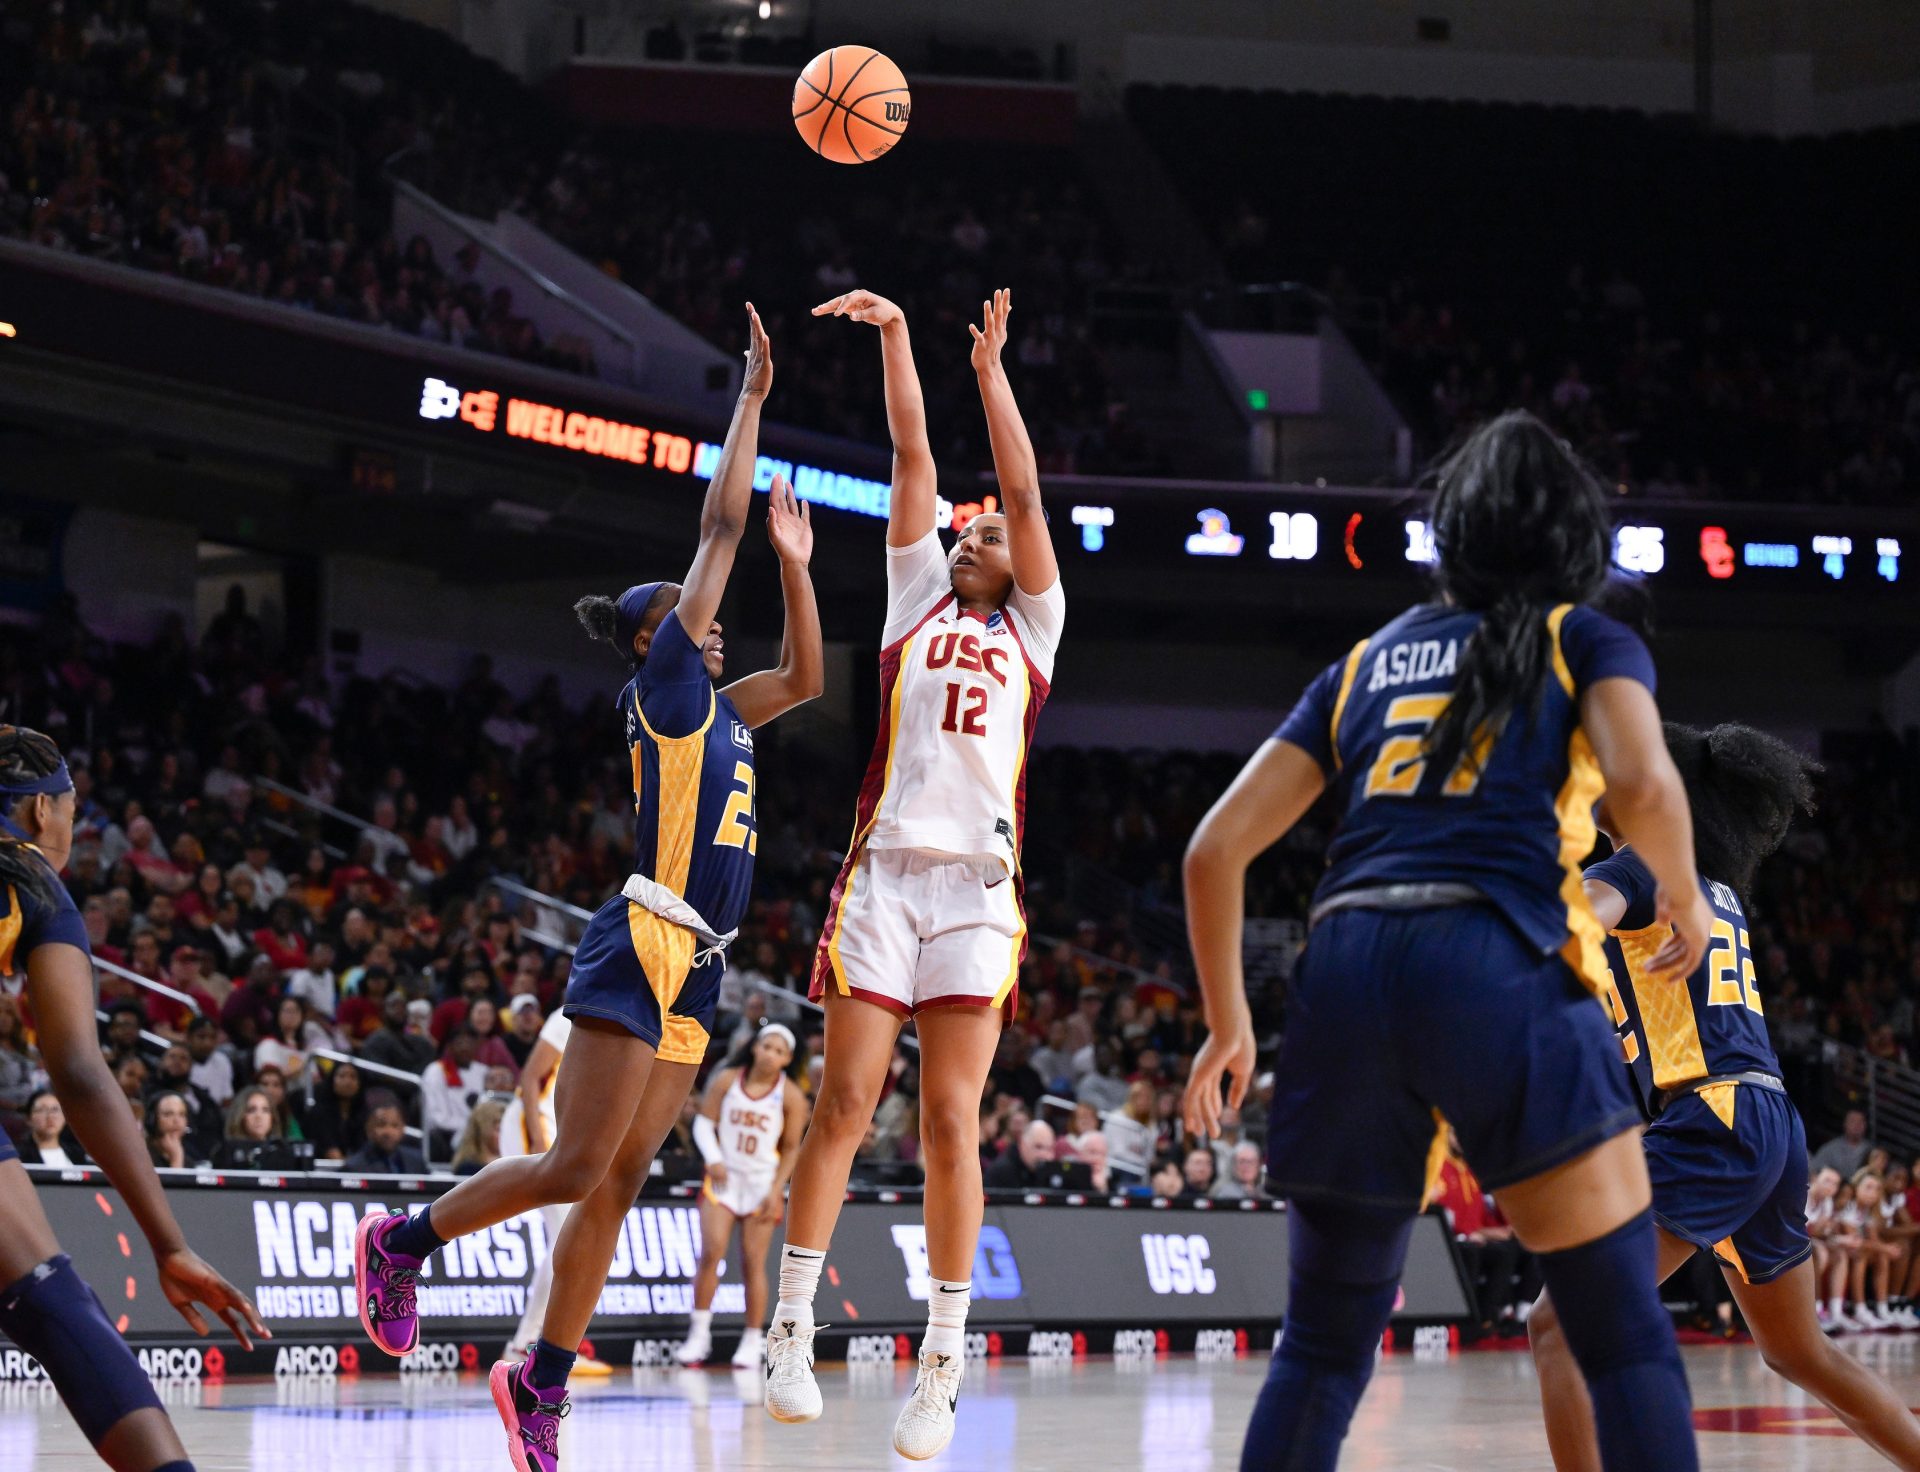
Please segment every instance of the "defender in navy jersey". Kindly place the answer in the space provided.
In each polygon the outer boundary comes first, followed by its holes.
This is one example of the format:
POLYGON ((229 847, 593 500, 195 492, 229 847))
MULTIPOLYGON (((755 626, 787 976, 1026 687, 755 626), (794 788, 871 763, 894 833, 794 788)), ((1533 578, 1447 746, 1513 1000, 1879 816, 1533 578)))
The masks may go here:
POLYGON ((819 620, 808 568, 813 542, 810 514, 778 476, 769 497, 768 532, 780 564, 787 625, 780 665, 720 687, 725 652, 717 615, 751 504, 759 417, 772 377, 769 343, 749 303, 750 344, 741 394, 703 505, 699 546, 684 582, 639 583, 616 599, 584 597, 575 611, 591 634, 610 643, 634 671, 618 700, 635 791, 635 869, 621 890, 591 917, 576 950, 564 1011, 574 1025, 559 1069, 552 1145, 544 1153, 499 1159, 412 1218, 401 1213, 365 1220, 356 1239, 356 1283, 363 1329, 387 1353, 405 1356, 418 1342, 417 1278, 426 1258, 444 1242, 548 1205, 573 1204, 552 1252, 556 1271, 540 1337, 524 1363, 496 1363, 490 1384, 518 1472, 558 1472, 560 1421, 569 1408, 565 1389, 630 1208, 666 1134, 678 1117, 707 1049, 726 951, 745 912, 757 844, 753 730, 821 693, 824 671, 819 620))
POLYGON ((1655 1235, 1635 1108, 1603 1007, 1602 938, 1577 870, 1596 840, 1592 808, 1600 793, 1674 895, 1676 934, 1652 960, 1657 970, 1691 969, 1705 947, 1711 917, 1697 889, 1683 789, 1660 738, 1651 660, 1637 636, 1588 606, 1607 583, 1612 538, 1599 481, 1537 420, 1515 413, 1481 428, 1442 469, 1433 518, 1440 600, 1405 612, 1322 674, 1197 830, 1186 860, 1187 915, 1211 1033, 1191 1068, 1185 1117, 1195 1132, 1216 1133, 1223 1077, 1237 1106, 1255 1069, 1255 1045, 1240 960, 1246 868, 1330 790, 1338 821, 1291 987, 1268 1130, 1272 1185, 1290 1198, 1291 1278, 1285 1327, 1244 1444, 1242 1468, 1331 1469, 1394 1304, 1411 1225, 1442 1159, 1449 1124, 1553 1290, 1602 1412, 1601 1449, 1609 1471, 1695 1466, 1686 1383, 1651 1271, 1655 1235))
MULTIPOLYGON (((1789 747, 1749 728, 1727 724, 1706 732, 1669 724, 1665 739, 1688 790, 1700 870, 1697 884, 1711 911, 1710 943, 1698 966, 1684 975, 1663 973, 1651 963, 1670 937, 1656 880, 1638 852, 1628 845, 1585 870, 1584 887, 1609 937, 1610 972, 1605 996, 1618 1026, 1621 1049, 1652 1122, 1644 1137, 1658 1231, 1658 1274, 1662 1281, 1700 1249, 1715 1254, 1768 1366, 1819 1398, 1877 1449, 1901 1466, 1920 1469, 1920 1425, 1883 1381, 1829 1343, 1816 1316, 1812 1247, 1806 1226, 1809 1191, 1807 1148, 1802 1121, 1782 1086, 1766 1028, 1745 903, 1757 865, 1780 844, 1796 811, 1811 808, 1811 763, 1789 747)), ((1528 1319, 1553 1459, 1560 1472, 1586 1472, 1599 1466, 1594 1416, 1549 1292, 1528 1319)))
MULTIPOLYGON (((211 1308, 249 1349, 254 1335, 270 1338, 249 1300, 186 1246, 136 1125, 98 1047, 91 952, 80 915, 58 876, 71 850, 75 801, 73 781, 55 744, 40 732, 0 725, 0 976, 18 984, 29 1004, 51 1084, 89 1155, 100 1165, 153 1250, 161 1292, 198 1334, 209 1329, 195 1302, 211 1308)), ((36 1359, 91 1444, 110 1465, 133 1472, 193 1472, 188 1457, 149 1379, 99 1300, 60 1248, 10 1139, 0 1130, 0 1333, 36 1359)))

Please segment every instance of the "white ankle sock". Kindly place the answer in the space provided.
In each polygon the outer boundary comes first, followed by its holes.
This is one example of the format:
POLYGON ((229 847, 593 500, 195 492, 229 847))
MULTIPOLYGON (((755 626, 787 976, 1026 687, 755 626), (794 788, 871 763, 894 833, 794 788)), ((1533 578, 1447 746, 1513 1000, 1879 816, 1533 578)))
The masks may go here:
POLYGON ((779 1298, 773 1314, 773 1325, 779 1326, 790 1321, 799 1329, 810 1329, 814 1326, 813 1304, 825 1257, 825 1252, 785 1245, 782 1249, 779 1276, 779 1298))
POLYGON ((690 1337, 710 1338, 712 1311, 694 1309, 691 1314, 690 1337))
POLYGON ((928 1328, 922 1343, 922 1352, 942 1353, 958 1357, 964 1354, 964 1332, 970 1301, 971 1283, 931 1279, 928 1303, 928 1328))

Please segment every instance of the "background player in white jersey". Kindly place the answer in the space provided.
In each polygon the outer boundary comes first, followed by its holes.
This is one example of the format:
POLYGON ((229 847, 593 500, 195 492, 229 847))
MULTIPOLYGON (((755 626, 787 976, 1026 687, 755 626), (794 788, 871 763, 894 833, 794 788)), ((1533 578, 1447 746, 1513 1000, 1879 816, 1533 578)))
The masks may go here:
MULTIPOLYGON (((540 1155, 552 1144, 556 1127, 554 1099, 562 1059, 573 1023, 558 1009, 544 1023, 501 1122, 499 1148, 501 1156, 540 1155)), ((539 1208, 546 1227, 547 1249, 529 1285, 525 1309, 508 1347, 509 1358, 524 1359, 540 1335, 553 1281, 553 1247, 568 1216, 568 1204, 551 1204, 539 1208)), ((611 1366, 583 1354, 572 1367, 573 1378, 594 1378, 612 1375, 611 1366)))
POLYGON ((700 1203, 702 1249, 694 1285, 694 1308, 689 1336, 675 1355, 683 1365, 704 1364, 711 1352, 711 1318, 721 1267, 737 1223, 741 1232, 746 1328, 731 1361, 735 1368, 759 1368, 763 1353, 762 1323, 767 1311, 766 1259, 774 1230, 784 1215, 784 1199, 808 1116, 808 1102, 798 1083, 806 1068, 791 1030, 779 1022, 763 1025, 752 1043, 713 1073, 692 1129, 707 1167, 700 1203))
POLYGON ((794 1177, 780 1291, 768 1342, 768 1410, 778 1421, 812 1421, 823 1407, 812 1372, 813 1300, 856 1150, 870 1125, 903 1022, 914 1018, 921 1046, 921 1136, 931 1290, 917 1386, 895 1427, 895 1449, 911 1459, 931 1457, 950 1440, 963 1368, 964 1326, 983 1207, 978 1107, 1027 944, 1019 872, 1028 743, 1051 680, 1065 604, 1039 491, 1036 460, 1001 362, 1010 310, 1010 294, 998 291, 973 332, 972 360, 985 409, 1005 513, 977 516, 944 554, 936 530, 936 475, 906 323, 894 302, 856 290, 814 309, 879 327, 894 464, 887 552, 889 605, 882 643, 881 727, 860 797, 850 849, 830 901, 813 977, 813 993, 826 1007, 826 1070, 794 1177))

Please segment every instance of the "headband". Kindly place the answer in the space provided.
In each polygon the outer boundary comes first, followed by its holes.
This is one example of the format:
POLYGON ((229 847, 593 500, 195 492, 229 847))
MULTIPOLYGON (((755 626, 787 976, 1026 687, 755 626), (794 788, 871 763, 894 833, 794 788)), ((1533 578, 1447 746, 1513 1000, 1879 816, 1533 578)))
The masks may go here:
POLYGON ((42 795, 56 796, 74 790, 74 783, 64 758, 55 770, 41 777, 23 782, 11 783, 0 783, 0 794, 15 797, 42 795))
POLYGON ((664 583, 662 580, 631 586, 615 601, 616 620, 614 636, 622 654, 633 659, 633 642, 640 630, 647 608, 664 583))
POLYGON ((797 1051, 797 1041, 792 1031, 782 1023, 771 1022, 762 1026, 755 1038, 755 1044, 769 1036, 776 1036, 785 1040, 791 1051, 797 1051))

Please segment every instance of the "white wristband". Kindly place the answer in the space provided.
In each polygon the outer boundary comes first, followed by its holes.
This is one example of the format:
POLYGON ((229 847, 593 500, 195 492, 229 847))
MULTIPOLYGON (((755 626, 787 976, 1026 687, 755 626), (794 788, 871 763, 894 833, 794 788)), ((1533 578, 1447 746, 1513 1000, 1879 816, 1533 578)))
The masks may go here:
POLYGON ((724 1164, 722 1147, 715 1124, 709 1117, 702 1114, 696 1116, 692 1126, 692 1132, 695 1143, 704 1159, 710 1164, 724 1164))

